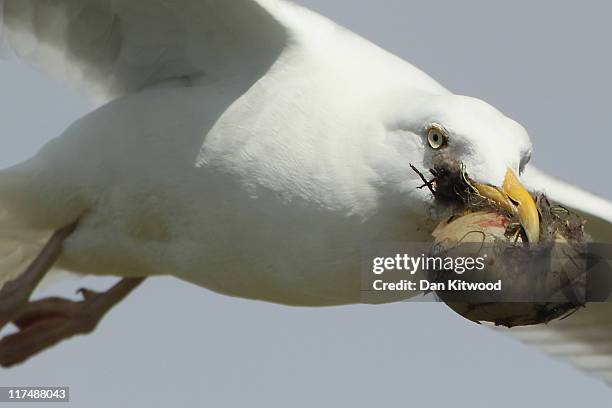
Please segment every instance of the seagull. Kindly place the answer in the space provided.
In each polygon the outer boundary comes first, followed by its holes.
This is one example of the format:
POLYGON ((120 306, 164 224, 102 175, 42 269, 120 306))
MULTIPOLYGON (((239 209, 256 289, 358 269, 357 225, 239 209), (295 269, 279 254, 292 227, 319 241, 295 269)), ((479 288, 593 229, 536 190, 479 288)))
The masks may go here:
MULTIPOLYGON (((530 164, 532 144, 525 128, 478 98, 453 94, 418 68, 312 11, 284 0, 0 0, 0 38, 3 48, 86 93, 96 107, 23 163, 0 171, 0 329, 12 322, 19 330, 0 340, 0 365, 16 365, 63 340, 93 331, 104 315, 139 286, 146 277, 168 275, 225 295, 298 306, 329 306, 360 303, 362 248, 379 242, 432 240, 427 224, 435 199, 412 168, 429 168, 442 155, 460 162, 479 188, 494 189, 509 200, 531 242, 539 236, 538 212, 528 191, 543 191, 552 199, 583 214, 595 242, 612 242, 612 203, 547 175, 530 164), (52 297, 31 302, 30 297, 42 280, 60 271, 86 275, 113 275, 121 279, 105 293, 82 289, 82 301, 52 297)), ((570 359, 612 381, 612 369, 592 363, 594 357, 608 353, 612 308, 587 307, 562 323, 520 331, 522 338, 570 359), (594 336, 576 335, 576 327, 593 329, 594 336)))

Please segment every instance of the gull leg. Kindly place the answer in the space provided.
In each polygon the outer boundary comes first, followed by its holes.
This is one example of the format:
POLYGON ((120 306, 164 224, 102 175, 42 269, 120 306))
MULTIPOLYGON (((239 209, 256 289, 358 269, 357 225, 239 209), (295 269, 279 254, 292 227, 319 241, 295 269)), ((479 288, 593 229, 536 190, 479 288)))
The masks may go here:
POLYGON ((78 221, 56 231, 46 244, 35 260, 31 263, 24 273, 14 280, 6 283, 0 291, 0 330, 14 318, 27 303, 32 293, 48 271, 58 259, 61 253, 63 243, 75 229, 78 221))
POLYGON ((6 336, 0 340, 0 366, 8 367, 22 362, 36 354, 64 340, 79 334, 86 334, 92 332, 107 312, 122 300, 143 282, 145 278, 124 278, 107 291, 100 293, 84 289, 79 290, 85 299, 78 301, 72 301, 60 298, 49 298, 29 303, 12 322, 19 328, 19 332, 6 336))

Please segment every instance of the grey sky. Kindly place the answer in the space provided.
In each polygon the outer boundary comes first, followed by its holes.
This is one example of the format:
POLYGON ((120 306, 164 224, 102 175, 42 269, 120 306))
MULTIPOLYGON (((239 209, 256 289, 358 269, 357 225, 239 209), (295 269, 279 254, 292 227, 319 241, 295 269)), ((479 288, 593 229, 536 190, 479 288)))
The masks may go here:
MULTIPOLYGON (((93 335, 71 340, 17 368, 0 372, 0 385, 69 385, 74 407, 248 406, 252 407, 403 406, 453 406, 487 407, 603 405, 612 398, 612 391, 598 381, 582 376, 568 365, 553 360, 502 335, 470 323, 454 315, 444 305, 421 303, 315 309, 293 308, 223 297, 173 279, 152 279, 109 315, 93 335)), ((612 27, 609 23, 612 4, 602 1, 567 2, 557 1, 429 1, 301 0, 306 4, 412 62, 455 92, 483 98, 526 126, 535 142, 534 161, 548 171, 612 200, 607 165, 611 145, 606 121, 611 110, 612 27)), ((78 94, 15 61, 0 61, 0 168, 26 158, 88 109, 78 94)), ((87 280, 59 284, 53 291, 67 294, 82 285, 99 286, 109 283, 87 280)))

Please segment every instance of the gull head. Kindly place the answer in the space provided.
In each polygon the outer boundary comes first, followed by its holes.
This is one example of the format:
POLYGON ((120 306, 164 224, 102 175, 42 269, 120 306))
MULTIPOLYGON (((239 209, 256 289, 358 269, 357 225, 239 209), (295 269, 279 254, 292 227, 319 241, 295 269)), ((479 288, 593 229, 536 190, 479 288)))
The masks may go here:
POLYGON ((482 100, 458 95, 413 95, 409 98, 401 98, 391 105, 386 105, 388 114, 385 123, 385 143, 390 159, 387 163, 386 174, 395 179, 387 186, 394 186, 396 196, 414 204, 415 199, 427 204, 435 203, 436 199, 426 188, 416 188, 424 183, 409 165, 421 170, 426 179, 436 178, 429 172, 453 162, 467 174, 480 194, 494 201, 507 210, 517 215, 532 241, 536 241, 539 234, 539 222, 537 210, 532 197, 520 183, 520 176, 531 157, 532 144, 526 130, 519 124, 482 100))

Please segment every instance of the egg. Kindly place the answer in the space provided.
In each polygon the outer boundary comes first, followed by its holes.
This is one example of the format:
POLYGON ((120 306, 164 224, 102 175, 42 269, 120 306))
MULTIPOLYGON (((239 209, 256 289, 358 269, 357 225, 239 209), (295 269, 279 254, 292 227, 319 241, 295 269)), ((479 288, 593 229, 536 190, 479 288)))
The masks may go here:
POLYGON ((438 267, 426 271, 428 280, 437 284, 436 296, 453 310, 469 320, 476 322, 487 322, 509 327, 545 323, 569 314, 584 305, 586 300, 587 240, 583 230, 583 222, 578 215, 574 214, 562 207, 552 205, 541 194, 537 199, 541 225, 541 237, 538 245, 531 245, 521 231, 521 227, 512 216, 494 208, 478 211, 467 210, 440 223, 433 233, 432 256, 456 259, 454 266, 451 270, 438 267), (458 270, 457 265, 465 265, 467 259, 471 259, 470 266, 479 265, 483 267, 462 268, 458 270))

